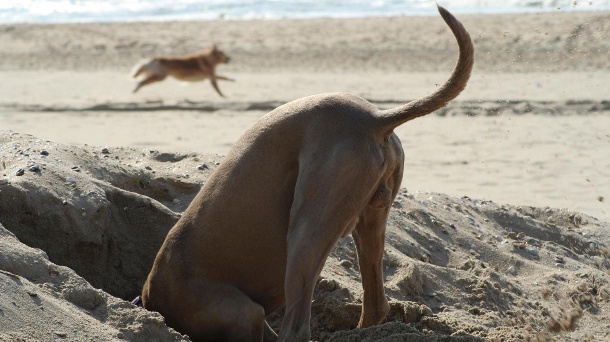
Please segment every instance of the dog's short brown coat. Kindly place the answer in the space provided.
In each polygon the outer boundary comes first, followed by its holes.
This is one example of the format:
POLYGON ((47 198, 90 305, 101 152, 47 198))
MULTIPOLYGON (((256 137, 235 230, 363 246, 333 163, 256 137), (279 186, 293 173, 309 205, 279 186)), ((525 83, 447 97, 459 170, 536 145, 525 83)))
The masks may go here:
POLYGON ((217 75, 215 71, 216 66, 221 63, 228 63, 230 59, 224 52, 219 49, 215 45, 199 53, 177 57, 154 57, 144 61, 136 65, 131 74, 132 78, 140 78, 133 92, 137 92, 140 88, 146 85, 164 80, 167 76, 171 76, 178 80, 191 82, 202 81, 206 79, 210 79, 212 85, 215 90, 220 96, 224 96, 219 89, 217 84, 217 80, 221 80, 234 81, 224 76, 217 75))
POLYGON ((169 233, 157 256, 144 288, 142 297, 144 307, 161 313, 169 325, 198 341, 309 341, 311 302, 315 284, 329 253, 339 239, 351 233, 356 245, 364 292, 361 317, 358 326, 363 327, 379 324, 387 315, 389 307, 384 291, 382 262, 386 221, 391 204, 401 184, 404 156, 400 141, 392 131, 399 125, 440 108, 464 90, 472 69, 474 50, 469 34, 449 12, 439 7, 439 12, 455 35, 460 49, 458 61, 449 80, 430 95, 390 110, 380 110, 360 97, 344 93, 324 94, 303 98, 281 106, 264 116, 240 138, 169 233), (278 337, 266 323, 265 317, 285 303, 285 314, 278 337))

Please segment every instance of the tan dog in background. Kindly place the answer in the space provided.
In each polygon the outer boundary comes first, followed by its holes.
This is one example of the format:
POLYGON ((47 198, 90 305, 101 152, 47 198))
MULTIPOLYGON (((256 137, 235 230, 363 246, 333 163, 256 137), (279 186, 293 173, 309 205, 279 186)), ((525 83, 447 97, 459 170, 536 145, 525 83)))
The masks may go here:
POLYGON ((279 107, 264 116, 239 139, 168 234, 156 257, 142 293, 143 307, 162 313, 168 325, 189 336, 194 341, 276 341, 304 342, 310 339, 311 304, 315 285, 329 254, 339 239, 352 234, 356 246, 364 293, 359 328, 382 323, 390 309, 384 291, 382 265, 386 220, 402 180, 404 156, 400 141, 393 131, 397 126, 443 107, 465 88, 473 66, 474 50, 470 36, 459 21, 440 6, 439 12, 456 37, 459 47, 458 61, 448 81, 428 96, 388 110, 380 110, 360 97, 344 93, 321 94, 296 100, 279 107), (285 313, 278 337, 266 322, 266 316, 285 304, 285 313))
POLYGON ((216 66, 221 63, 228 63, 230 59, 225 53, 220 50, 214 45, 214 46, 205 50, 200 53, 178 57, 155 57, 144 61, 134 67, 131 77, 136 78, 143 76, 133 91, 133 93, 137 92, 140 88, 146 85, 164 80, 167 76, 171 76, 178 80, 193 82, 202 81, 206 79, 210 79, 212 85, 218 94, 224 97, 217 85, 217 80, 233 81, 233 79, 218 75, 216 75, 215 70, 216 66))

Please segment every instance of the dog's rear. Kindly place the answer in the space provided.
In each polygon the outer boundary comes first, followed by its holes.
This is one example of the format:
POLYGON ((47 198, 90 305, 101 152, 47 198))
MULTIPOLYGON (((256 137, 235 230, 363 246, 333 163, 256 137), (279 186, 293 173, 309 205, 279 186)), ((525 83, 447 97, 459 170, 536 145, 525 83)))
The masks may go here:
POLYGON ((131 77, 135 79, 139 79, 138 85, 134 88, 133 93, 137 92, 141 87, 151 83, 158 82, 164 80, 168 75, 168 71, 162 60, 158 58, 153 58, 151 59, 145 60, 136 65, 131 73, 131 77))
POLYGON ((148 77, 154 75, 159 75, 162 73, 161 69, 161 65, 158 59, 153 58, 151 59, 147 59, 143 60, 135 66, 130 74, 130 78, 136 79, 142 75, 148 77))

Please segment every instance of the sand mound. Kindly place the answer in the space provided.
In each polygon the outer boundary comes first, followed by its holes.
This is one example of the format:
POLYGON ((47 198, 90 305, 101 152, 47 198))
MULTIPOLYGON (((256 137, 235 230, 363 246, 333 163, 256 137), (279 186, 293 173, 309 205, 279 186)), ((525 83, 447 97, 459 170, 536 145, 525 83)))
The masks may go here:
POLYGON ((163 319, 159 314, 136 308, 127 302, 111 296, 101 290, 95 288, 69 268, 52 263, 44 251, 24 245, 10 232, 0 225, 0 312, 0 341, 48 341, 57 340, 82 341, 111 341, 123 339, 133 341, 172 341, 183 340, 182 336, 164 325, 163 319))
POLYGON ((0 137, 0 153, 9 178, 4 178, 0 200, 1 222, 25 244, 45 250, 53 262, 70 267, 96 287, 102 288, 112 295, 124 298, 133 297, 138 294, 154 258, 167 232, 179 217, 178 213, 190 202, 214 164, 199 172, 195 167, 197 156, 178 155, 124 148, 116 149, 68 146, 4 132, 0 137), (197 172, 200 178, 190 180, 190 174, 197 172))
MULTIPOLYGON (((362 295, 356 252, 351 238, 342 239, 329 258, 318 283, 312 308, 312 330, 315 341, 442 341, 603 340, 609 338, 610 324, 608 314, 610 295, 608 245, 610 238, 610 224, 582 214, 562 209, 519 207, 436 193, 411 193, 403 188, 394 203, 388 224, 384 270, 386 291, 391 303, 391 311, 386 324, 356 331, 362 295)), ((196 154, 183 155, 146 150, 65 145, 11 132, 0 132, 0 271, 0 340, 100 340, 167 341, 185 338, 163 325, 161 316, 134 307, 126 301, 138 294, 158 248, 165 235, 222 158, 217 156, 196 154)), ((270 315, 270 325, 279 327, 282 310, 270 315)))

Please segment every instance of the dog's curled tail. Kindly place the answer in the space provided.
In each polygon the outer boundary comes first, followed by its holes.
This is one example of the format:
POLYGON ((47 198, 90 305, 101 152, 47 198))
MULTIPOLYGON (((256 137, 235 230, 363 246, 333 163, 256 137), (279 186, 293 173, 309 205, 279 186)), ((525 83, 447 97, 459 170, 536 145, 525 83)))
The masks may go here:
POLYGON ((472 41, 469 34, 460 22, 448 11, 441 6, 437 5, 439 13, 452 31, 457 41, 459 48, 459 52, 458 61, 449 79, 440 87, 434 92, 422 98, 394 108, 380 112, 379 119, 380 126, 384 135, 388 135, 398 126, 406 122, 416 118, 430 113, 444 106, 451 100, 458 96, 462 90, 464 90, 471 73, 474 61, 474 49, 472 41))

